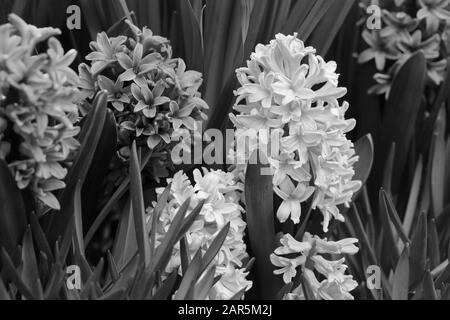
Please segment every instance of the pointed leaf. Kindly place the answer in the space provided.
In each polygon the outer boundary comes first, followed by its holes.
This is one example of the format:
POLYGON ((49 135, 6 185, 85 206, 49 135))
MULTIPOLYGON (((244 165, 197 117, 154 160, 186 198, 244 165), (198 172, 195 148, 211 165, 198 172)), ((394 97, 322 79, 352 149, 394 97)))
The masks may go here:
POLYGON ((408 300, 409 284, 409 249, 407 245, 399 259, 398 263, 395 270, 393 286, 392 299, 395 300, 408 300))
POLYGON ((205 253, 203 257, 201 266, 200 270, 200 274, 202 274, 209 266, 216 256, 217 256, 221 249, 228 235, 230 228, 230 223, 227 223, 217 235, 212 242, 208 249, 205 253))
POLYGON ((428 270, 425 275, 423 283, 423 299, 426 300, 437 300, 437 295, 433 280, 429 270, 428 270))
POLYGON ((360 180, 364 186, 371 172, 373 162, 374 150, 373 140, 371 135, 367 134, 359 139, 355 144, 355 152, 359 159, 354 166, 355 174, 352 180, 360 180))
MULTIPOLYGON (((275 247, 275 231, 273 205, 273 193, 272 176, 268 175, 261 175, 264 167, 267 171, 268 166, 259 164, 249 164, 247 168, 245 183, 245 199, 247 214, 247 223, 249 239, 250 239, 249 245, 252 255, 256 258, 254 270, 256 278, 255 287, 260 294, 260 299, 275 299, 277 294, 282 286, 280 279, 273 274, 273 266, 269 258, 275 247)), ((254 153, 253 159, 257 155, 254 153)))
POLYGON ((145 266, 150 265, 150 251, 148 235, 146 228, 146 220, 141 176, 136 146, 136 142, 134 141, 131 149, 130 170, 130 192, 132 203, 132 209, 134 217, 134 221, 138 246, 139 253, 142 259, 144 259, 145 266))
POLYGON ((199 278, 202 261, 201 250, 199 250, 194 257, 191 262, 187 270, 177 291, 174 296, 173 300, 184 300, 188 293, 199 278))
POLYGON ((410 249, 410 254, 409 258, 410 264, 410 277, 409 281, 412 287, 413 286, 417 285, 422 279, 424 275, 426 266, 427 248, 427 241, 424 240, 427 239, 427 226, 426 215, 423 213, 421 213, 418 218, 415 229, 413 233, 412 238, 410 249))
MULTIPOLYGON (((381 151, 385 150, 395 142, 396 144, 396 160, 394 165, 392 185, 393 194, 397 191, 401 181, 401 177, 406 167, 406 161, 412 139, 417 117, 421 102, 426 79, 426 60, 422 51, 419 50, 410 57, 404 64, 394 79, 388 100, 385 107, 385 112, 383 121, 382 140, 382 147, 381 151), (405 83, 409 84, 406 87, 405 83)), ((382 158, 386 159, 385 155, 381 155, 382 158)))
POLYGON ((23 199, 15 181, 10 172, 7 165, 4 160, 0 159, 0 238, 0 247, 5 247, 8 252, 12 254, 20 243, 25 232, 27 220, 23 199))

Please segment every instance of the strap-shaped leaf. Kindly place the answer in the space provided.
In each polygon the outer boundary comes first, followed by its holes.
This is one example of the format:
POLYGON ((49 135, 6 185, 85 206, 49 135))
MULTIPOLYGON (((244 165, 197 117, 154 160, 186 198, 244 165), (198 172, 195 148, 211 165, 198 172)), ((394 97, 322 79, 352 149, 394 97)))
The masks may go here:
POLYGON ((29 289, 36 298, 43 295, 42 290, 43 289, 38 287, 39 273, 36 257, 36 255, 33 243, 30 226, 28 226, 26 231, 24 237, 22 244, 22 253, 21 257, 22 263, 22 268, 21 277, 24 282, 29 289))
POLYGON ((4 160, 0 159, 0 238, 0 247, 4 247, 8 252, 12 254, 20 243, 24 234, 27 222, 27 219, 24 204, 22 196, 9 170, 7 165, 4 160))
MULTIPOLYGON (((127 191, 130 183, 130 178, 126 177, 114 193, 100 212, 86 234, 84 241, 86 247, 89 244, 93 237, 95 233, 101 225, 117 203, 121 198, 127 191)), ((141 168, 141 172, 145 168, 152 155, 152 151, 148 151, 143 158, 140 168, 141 168)))
POLYGON ((404 243, 405 244, 410 242, 409 238, 408 237, 403 229, 402 224, 398 215, 398 213, 393 202, 391 194, 383 189, 381 189, 381 194, 386 206, 387 212, 389 216, 390 220, 393 224, 399 236, 404 243))
POLYGON ((150 264, 150 251, 148 233, 146 227, 146 220, 144 200, 142 186, 142 182, 138 157, 137 152, 136 143, 134 141, 131 149, 130 170, 130 194, 132 202, 132 209, 134 217, 134 224, 136 232, 137 241, 139 253, 146 267, 150 264))
POLYGON ((196 300, 205 300, 214 285, 216 268, 215 266, 212 266, 199 281, 197 285, 195 286, 194 290, 193 299, 196 300))
MULTIPOLYGON (((249 246, 252 254, 255 258, 254 272, 256 281, 254 287, 260 295, 260 299, 275 299, 277 294, 282 286, 280 279, 276 277, 273 273, 274 268, 270 260, 270 255, 275 248, 275 232, 273 204, 273 194, 272 175, 262 175, 262 169, 268 169, 268 165, 254 164, 248 164, 245 181, 245 199, 247 223, 249 240, 249 246)), ((251 157, 255 160, 256 153, 251 157)))
POLYGON ((431 275, 429 269, 425 274, 425 276, 423 282, 423 299, 426 300, 437 300, 437 294, 436 289, 434 285, 433 279, 431 275))
POLYGON ((419 284, 423 277, 425 273, 426 269, 427 247, 427 241, 424 239, 427 239, 427 222, 425 213, 421 213, 417 220, 415 229, 412 238, 410 250, 410 282, 411 286, 419 284))
POLYGON ((220 251, 228 235, 230 228, 230 223, 227 223, 217 235, 205 253, 203 257, 201 266, 200 270, 200 274, 202 274, 209 266, 213 260, 217 255, 220 251))
POLYGON ((183 300, 186 298, 190 291, 193 291, 193 287, 198 279, 200 272, 202 264, 202 259, 201 250, 200 248, 194 257, 191 262, 187 270, 177 291, 174 296, 173 300, 183 300))
POLYGON ((409 265, 409 249, 407 245, 400 257, 395 270, 393 283, 392 300, 408 300, 409 286, 409 272, 410 274, 409 265))
POLYGON ((189 197, 181 206, 178 211, 169 228, 163 239, 162 243, 158 247, 155 256, 153 259, 152 264, 151 273, 160 271, 164 271, 165 266, 168 261, 172 251, 173 247, 177 241, 179 241, 178 237, 182 224, 190 203, 189 197))
POLYGON ((12 281, 22 295, 27 299, 32 300, 36 299, 31 290, 23 280, 21 275, 16 269, 10 257, 3 247, 0 252, 1 252, 1 259, 3 267, 3 272, 6 278, 12 281))
POLYGON ((85 180, 82 187, 82 192, 83 226, 86 230, 91 225, 98 214, 97 210, 101 201, 103 199, 104 189, 99 187, 102 182, 106 179, 110 169, 108 165, 111 161, 116 153, 117 147, 117 125, 112 110, 108 109, 102 132, 94 154, 85 180))
POLYGON ((174 289, 178 276, 177 272, 172 272, 162 284, 161 286, 152 297, 153 300, 166 300, 170 297, 174 290, 174 289))
POLYGON ((360 180, 364 186, 371 172, 373 163, 374 153, 374 146, 372 137, 369 133, 355 142, 355 152, 359 159, 354 166, 355 176, 354 174, 353 180, 360 180))
POLYGON ((446 162, 446 115, 445 108, 443 107, 436 122, 434 135, 433 136, 432 160, 431 185, 431 189, 432 207, 435 217, 438 217, 444 211, 445 182, 446 166, 449 166, 446 162))
POLYGON ((77 183, 83 184, 90 167, 96 149, 103 130, 107 112, 107 96, 105 92, 100 92, 95 99, 90 115, 91 119, 88 126, 85 137, 78 151, 77 156, 65 179, 66 187, 61 193, 59 199, 62 210, 58 212, 51 213, 50 220, 46 233, 50 243, 54 243, 59 236, 63 235, 67 228, 68 221, 73 214, 73 207, 68 204, 73 198, 73 193, 77 183))
POLYGON ((426 60, 422 51, 419 50, 410 57, 404 64, 394 79, 388 100, 385 107, 385 112, 383 120, 382 141, 382 146, 380 150, 380 157, 378 163, 382 165, 386 156, 386 151, 395 141, 396 147, 396 157, 393 172, 392 189, 394 194, 396 193, 401 181, 400 179, 404 171, 406 162, 412 139, 417 117, 422 99, 426 78, 426 60))

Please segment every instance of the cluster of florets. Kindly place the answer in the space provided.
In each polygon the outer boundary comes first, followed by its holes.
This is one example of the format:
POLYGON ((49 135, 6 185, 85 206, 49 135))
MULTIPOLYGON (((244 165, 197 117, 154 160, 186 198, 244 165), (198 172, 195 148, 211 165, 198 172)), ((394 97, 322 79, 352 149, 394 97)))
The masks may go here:
MULTIPOLYGON (((419 0, 416 6, 416 1, 412 4, 409 0, 385 1, 380 9, 381 16, 378 24, 369 28, 373 30, 363 29, 362 37, 370 47, 360 53, 358 61, 364 63, 374 60, 378 72, 373 76, 377 84, 370 89, 369 93, 389 95, 392 83, 401 66, 413 54, 418 51, 423 51, 427 64, 428 86, 438 86, 444 79, 447 66, 447 58, 450 52, 450 0, 419 0)), ((364 4, 362 8, 366 8, 368 4, 364 4)))
POLYGON ((80 76, 82 81, 82 89, 86 97, 92 97, 98 89, 108 91, 108 100, 114 112, 119 131, 119 140, 118 147, 119 155, 124 159, 128 159, 131 143, 136 140, 138 146, 145 146, 152 150, 154 157, 152 161, 154 178, 167 176, 166 167, 170 166, 170 151, 174 144, 173 133, 179 130, 195 131, 196 127, 196 121, 205 121, 206 115, 202 112, 209 107, 202 99, 198 91, 202 83, 202 74, 195 71, 187 71, 184 61, 179 58, 172 58, 172 49, 167 39, 153 34, 151 30, 145 27, 141 30, 128 21, 132 36, 124 36, 110 37, 104 32, 98 34, 97 41, 90 44, 92 52, 85 58, 91 61, 91 65, 82 64, 79 69, 80 76), (162 164, 160 159, 165 159, 162 164))
MULTIPOLYGON (((168 204, 159 217, 157 225, 158 231, 156 239, 158 244, 168 230, 179 208, 186 200, 190 198, 189 214, 201 201, 205 202, 197 219, 185 235, 188 253, 192 259, 199 250, 204 254, 220 231, 229 223, 230 225, 229 231, 224 243, 210 266, 215 266, 216 277, 220 277, 209 293, 208 299, 229 299, 242 290, 251 288, 252 282, 246 279, 248 272, 243 264, 248 258, 246 251, 246 246, 243 240, 246 224, 242 218, 243 209, 239 204, 239 193, 243 188, 242 184, 237 182, 232 174, 221 171, 209 171, 203 168, 203 172, 195 169, 194 174, 195 185, 191 184, 187 176, 181 172, 176 173, 173 178, 168 180, 171 184, 171 191, 168 204)), ((172 256, 166 271, 168 275, 176 270, 181 271, 180 245, 176 245, 172 252, 172 256)), ((152 208, 148 208, 148 220, 152 219, 156 210, 152 208)), ((156 189, 159 196, 164 189, 156 189)))
MULTIPOLYGON (((355 254, 360 250, 354 245, 359 241, 354 238, 348 238, 335 242, 305 233, 301 243, 288 234, 284 235, 280 240, 281 246, 277 248, 270 258, 273 264, 279 268, 273 273, 283 275, 283 279, 286 284, 290 283, 297 275, 297 270, 301 270, 304 279, 314 295, 314 299, 335 300, 353 300, 353 296, 349 293, 356 288, 358 284, 354 281, 352 276, 344 274, 347 268, 344 257, 337 260, 330 260, 323 257, 323 255, 340 255, 347 254, 351 255, 355 254), (321 281, 316 277, 316 273, 320 275, 321 281)), ((285 296, 285 298, 291 300, 305 300, 305 294, 301 285, 285 296)))
POLYGON ((55 209, 61 208, 52 191, 66 187, 63 181, 67 173, 71 152, 80 146, 75 137, 80 129, 73 124, 78 120, 78 107, 74 102, 77 98, 78 76, 70 67, 76 56, 76 50, 71 50, 65 53, 60 43, 54 36, 59 35, 61 30, 50 28, 37 28, 26 23, 16 15, 10 14, 8 23, 0 26, 0 158, 6 161, 20 189, 29 189, 45 206, 55 209), (37 46, 42 44, 46 40, 48 49, 43 53, 37 54, 37 46))
POLYGON ((251 139, 244 150, 235 147, 231 152, 230 156, 237 165, 235 172, 243 176, 247 162, 255 150, 266 153, 273 175, 274 191, 283 201, 277 212, 278 219, 283 223, 290 218, 297 225, 301 217, 301 204, 312 198, 312 208, 320 210, 324 217, 323 228, 326 232, 331 218, 344 220, 338 209, 338 205, 348 205, 353 195, 360 187, 361 182, 352 180, 354 173, 353 164, 357 161, 352 142, 346 138, 346 133, 354 129, 355 123, 354 119, 347 120, 344 116, 348 107, 347 103, 339 104, 338 99, 346 95, 346 89, 338 86, 338 77, 335 62, 325 62, 312 47, 305 47, 304 43, 296 35, 288 36, 279 34, 267 45, 258 45, 247 63, 247 67, 238 69, 237 76, 241 86, 235 93, 238 97, 235 107, 238 114, 230 116, 236 128, 237 140, 253 137, 259 133, 258 141, 251 139), (272 153, 275 143, 280 150, 276 153, 272 153), (261 132, 269 132, 264 139, 261 132))

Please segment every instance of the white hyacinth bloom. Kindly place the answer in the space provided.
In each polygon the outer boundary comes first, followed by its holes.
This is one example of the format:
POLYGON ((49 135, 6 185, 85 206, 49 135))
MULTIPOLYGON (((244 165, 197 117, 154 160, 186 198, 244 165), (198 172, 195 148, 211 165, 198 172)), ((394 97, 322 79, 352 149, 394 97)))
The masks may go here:
MULTIPOLYGON (((236 90, 237 100, 235 107, 237 114, 229 116, 236 128, 236 140, 251 132, 280 130, 280 155, 265 154, 274 173, 274 190, 283 201, 277 214, 280 221, 284 222, 290 218, 297 225, 301 219, 301 204, 312 197, 312 209, 319 209, 324 217, 323 228, 326 233, 331 217, 343 221, 343 216, 339 213, 338 205, 349 205, 352 195, 360 188, 361 182, 352 180, 354 174, 353 165, 358 160, 352 143, 345 135, 355 127, 354 119, 345 119, 344 115, 349 106, 345 101, 342 105, 337 101, 346 94, 346 89, 338 86, 338 76, 336 62, 325 62, 312 47, 306 47, 296 34, 287 36, 282 34, 278 34, 268 45, 258 45, 245 67, 237 70, 237 77, 241 86, 236 90)), ((242 178, 248 161, 251 155, 258 147, 258 143, 250 143, 246 150, 234 147, 229 156, 236 161, 235 174, 242 178)), ((272 141, 260 142, 259 146, 270 146, 272 141)))
MULTIPOLYGON (((246 279, 248 273, 245 269, 244 261, 248 259, 247 249, 243 239, 246 224, 242 218, 243 209, 239 204, 239 193, 243 188, 241 183, 236 183, 233 174, 220 171, 203 169, 202 173, 199 169, 193 172, 195 184, 191 184, 187 176, 181 171, 175 174, 173 178, 168 180, 171 184, 171 190, 168 204, 160 215, 158 223, 157 246, 170 226, 178 210, 185 201, 190 198, 190 205, 186 215, 190 213, 201 201, 205 202, 197 219, 186 233, 187 249, 192 259, 199 249, 204 254, 218 234, 226 224, 230 222, 230 229, 222 247, 212 263, 216 267, 215 276, 220 278, 209 293, 208 298, 224 300, 229 299, 243 289, 249 290, 252 286, 252 282, 246 279)), ((167 274, 177 271, 181 273, 181 264, 180 247, 178 243, 174 248, 169 264, 166 270, 167 274)), ((148 221, 153 216, 154 208, 148 208, 148 221)), ((157 189, 157 194, 161 195, 164 189, 157 189)))
MULTIPOLYGON (((274 274, 282 275, 285 283, 290 283, 300 269, 310 288, 316 299, 335 300, 354 300, 350 292, 356 288, 358 284, 354 281, 352 276, 344 274, 347 268, 345 264, 345 258, 334 260, 325 259, 322 254, 334 255, 339 254, 356 254, 360 249, 354 245, 359 241, 354 238, 343 239, 337 242, 330 241, 305 233, 302 242, 298 241, 288 234, 284 235, 280 240, 281 246, 275 250, 270 257, 272 264, 279 268, 274 271, 274 274), (318 281, 316 274, 325 279, 318 281)), ((301 286, 287 295, 284 299, 295 300, 304 300, 305 298, 301 286)))

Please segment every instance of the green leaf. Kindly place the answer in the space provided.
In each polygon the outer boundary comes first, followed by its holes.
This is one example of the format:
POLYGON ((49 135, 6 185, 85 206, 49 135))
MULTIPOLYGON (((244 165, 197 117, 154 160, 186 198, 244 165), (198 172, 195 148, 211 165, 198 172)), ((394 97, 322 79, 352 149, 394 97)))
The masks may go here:
POLYGON ((360 180, 364 186, 371 172, 372 167, 373 163, 374 151, 374 146, 372 137, 369 133, 359 139, 359 140, 355 142, 355 152, 359 159, 354 166, 355 174, 352 180, 360 180))
MULTIPOLYGON (((370 242, 369 238, 366 231, 365 231, 360 214, 355 204, 356 203, 352 203, 352 210, 350 210, 354 213, 355 221, 354 225, 357 238, 361 241, 364 247, 364 250, 367 250, 369 260, 372 265, 378 265, 378 263, 376 255, 372 245, 370 242)), ((347 223, 347 218, 346 221, 347 223)))
POLYGON ((108 268, 109 274, 113 282, 117 282, 120 277, 119 271, 116 263, 113 256, 109 250, 107 252, 108 268))
POLYGON ((155 249, 156 249, 156 242, 157 224, 160 216, 162 212, 166 206, 171 192, 171 184, 170 182, 163 192, 159 197, 155 208, 151 217, 151 224, 150 237, 149 235, 150 241, 150 247, 151 257, 153 257, 155 249))
POLYGON ((163 21, 165 16, 162 12, 165 12, 166 2, 158 0, 148 0, 144 1, 138 0, 129 0, 127 2, 130 9, 136 12, 137 18, 139 25, 147 25, 155 34, 159 34, 164 35, 166 30, 165 29, 165 25, 168 21, 163 21))
POLYGON ((203 257, 201 266, 200 270, 200 274, 202 274, 210 265, 213 260, 217 255, 220 251, 228 235, 230 228, 230 223, 229 221, 216 236, 212 242, 208 249, 205 253, 203 257))
POLYGON ((134 220, 132 212, 130 200, 128 200, 126 205, 122 212, 118 228, 114 242, 113 249, 112 253, 115 261, 119 269, 123 268, 136 254, 138 250, 137 243, 136 230, 134 226, 134 220))
MULTIPOLYGON (((128 175, 122 182, 103 208, 89 229, 84 239, 85 246, 87 246, 90 242, 95 233, 101 225, 117 203, 121 198, 128 190, 128 187, 130 182, 130 178, 128 175)), ((144 157, 141 164, 141 172, 145 167, 153 154, 152 151, 148 151, 144 157)))
POLYGON ((39 274, 38 267, 31 232, 31 228, 28 226, 26 231, 24 237, 22 245, 22 252, 21 256, 23 267, 22 265, 21 277, 25 284, 30 290, 34 297, 43 296, 42 289, 38 287, 39 274))
POLYGON ((5 300, 12 300, 10 295, 3 282, 1 278, 0 279, 0 300, 4 301, 5 300))
POLYGON ((166 264, 170 258, 175 243, 179 241, 178 235, 181 228, 182 224, 190 203, 189 197, 180 207, 171 224, 161 243, 158 247, 152 262, 152 272, 163 272, 166 264))
MULTIPOLYGON (((317 52, 323 56, 327 55, 329 49, 338 32, 349 13, 353 5, 354 5, 358 2, 354 0, 343 0, 339 1, 325 1, 331 3, 331 6, 327 9, 322 18, 315 28, 310 37, 308 37, 308 43, 316 48, 317 52)), ((311 14, 309 15, 313 16, 315 15, 311 14)))
MULTIPOLYGON (((435 128, 436 122, 441 112, 443 106, 449 98, 450 92, 448 89, 450 86, 450 68, 447 68, 446 72, 445 81, 441 83, 439 91, 431 109, 430 114, 426 119, 422 129, 420 135, 424 139, 419 139, 418 143, 420 152, 426 154, 431 146, 429 144, 432 139, 433 132, 435 128)), ((447 59, 447 63, 449 63, 450 59, 447 59)))
POLYGON ((66 274, 64 270, 63 271, 62 266, 59 262, 55 262, 57 263, 53 264, 50 273, 50 278, 47 282, 47 285, 44 292, 44 299, 47 300, 53 300, 58 298, 61 288, 65 287, 65 281, 64 281, 66 274))
POLYGON ((197 285, 195 286, 193 299, 196 300, 205 300, 214 285, 215 275, 216 271, 216 267, 212 266, 199 281, 197 285))
POLYGON ((117 300, 121 300, 124 294, 126 289, 124 288, 118 288, 103 295, 98 299, 101 300, 111 300, 115 301, 117 300))
POLYGON ((177 237, 177 239, 181 239, 191 227, 199 215, 202 208, 205 202, 205 200, 201 200, 199 203, 191 212, 186 218, 183 222, 179 230, 177 237))
POLYGON ((4 247, 10 254, 13 254, 20 243, 24 234, 26 228, 27 220, 23 199, 15 181, 10 172, 7 165, 4 160, 0 159, 0 239, 0 247, 4 247))
POLYGON ((113 112, 108 108, 102 132, 100 137, 85 180, 82 187, 82 194, 83 226, 86 230, 90 226, 98 214, 97 210, 103 198, 104 190, 101 186, 110 172, 109 164, 116 153, 117 137, 117 126, 113 112))
POLYGON ((223 84, 223 80, 224 74, 228 74, 231 70, 224 70, 224 65, 228 63, 226 61, 235 57, 225 56, 228 47, 231 44, 227 42, 229 36, 233 36, 233 31, 236 32, 237 26, 230 32, 230 25, 232 18, 233 6, 237 5, 238 1, 223 1, 213 0, 208 2, 205 8, 204 15, 204 74, 206 82, 206 87, 204 93, 204 98, 210 107, 208 114, 214 114, 223 84))
POLYGON ((423 282, 423 299, 426 300, 437 300, 437 295, 436 290, 434 286, 434 284, 430 271, 428 270, 425 274, 425 276, 423 282))
POLYGON ((0 250, 2 265, 3 269, 2 272, 4 275, 3 279, 8 279, 12 281, 19 291, 26 299, 30 300, 34 300, 35 298, 29 287, 27 285, 23 280, 21 274, 19 274, 16 268, 12 262, 10 257, 5 249, 6 248, 1 248, 1 252, 0 250))
POLYGON ((435 285, 436 287, 440 287, 443 284, 450 282, 450 264, 448 260, 447 259, 445 268, 440 272, 435 281, 435 285))
MULTIPOLYGON (((312 31, 320 19, 318 16, 315 20, 316 21, 315 25, 310 22, 314 17, 310 14, 315 6, 316 8, 316 14, 318 9, 320 9, 320 4, 324 5, 323 4, 324 0, 316 1, 310 1, 300 0, 295 3, 290 11, 288 18, 285 19, 285 23, 281 32, 285 34, 290 34, 299 30, 303 31, 299 35, 299 39, 305 39, 312 31), (305 25, 306 27, 307 23, 310 23, 311 25, 310 29, 306 30, 305 25)), ((326 12, 322 11, 322 15, 326 12)))
POLYGON ((447 301, 450 300, 450 285, 446 285, 448 286, 443 286, 441 290, 441 297, 440 301, 441 300, 447 301))
MULTIPOLYGON (((246 173, 245 184, 245 197, 247 224, 249 240, 249 245, 252 256, 256 259, 254 268, 255 278, 254 287, 257 291, 260 299, 275 299, 277 294, 282 286, 280 279, 273 274, 273 266, 270 260, 270 254, 275 250, 275 232, 273 204, 273 193, 272 176, 268 175, 262 175, 261 170, 268 167, 268 165, 256 164, 248 164, 246 173)), ((256 153, 251 157, 255 160, 256 153)))
POLYGON ((399 256, 399 253, 397 249, 397 244, 396 239, 393 232, 394 231, 394 227, 390 219, 386 199, 385 201, 384 191, 382 187, 379 193, 379 204, 381 220, 383 228, 383 233, 384 237, 379 240, 383 242, 383 248, 388 251, 382 253, 390 258, 385 260, 389 267, 393 267, 399 256))
POLYGON ((98 283, 102 274, 104 266, 104 262, 103 258, 101 258, 95 269, 84 284, 79 296, 87 298, 90 297, 94 294, 94 298, 96 295, 100 295, 100 291, 99 283, 98 283))
POLYGON ((89 170, 91 163, 104 129, 107 112, 107 92, 99 92, 95 98, 91 112, 89 113, 90 121, 87 122, 88 126, 82 128, 82 132, 85 132, 85 136, 80 142, 82 143, 78 151, 77 156, 65 179, 66 184, 66 188, 60 198, 62 203, 66 197, 70 197, 71 191, 72 193, 78 181, 84 182, 89 170))
POLYGON ((55 254, 55 259, 62 264, 64 264, 69 253, 69 251, 72 245, 72 242, 74 233, 75 223, 73 217, 70 217, 68 224, 64 232, 64 236, 62 238, 62 242, 60 243, 59 241, 60 237, 56 243, 57 247, 55 254))
POLYGON ((203 70, 203 41, 201 33, 201 28, 198 20, 189 0, 177 0, 176 4, 179 11, 183 34, 183 40, 185 49, 185 53, 186 65, 195 70, 203 70))
POLYGON ((393 224, 397 232, 404 244, 406 244, 410 242, 408 237, 404 231, 398 214, 393 202, 391 194, 383 189, 381 189, 381 193, 383 198, 384 203, 386 204, 387 212, 389 216, 390 220, 393 224))
POLYGON ((37 249, 45 254, 47 258, 53 261, 54 261, 54 259, 52 251, 46 237, 44 232, 42 229, 38 219, 35 214, 30 214, 30 223, 31 229, 33 236, 34 241, 36 242, 37 248, 37 249))
POLYGON ((412 238, 410 249, 410 254, 409 258, 410 264, 410 276, 409 281, 412 287, 420 283, 423 277, 426 270, 427 244, 427 226, 426 215, 423 213, 421 213, 418 218, 414 232, 412 238))
POLYGON ((441 261, 440 254, 440 245, 438 233, 437 231, 435 219, 430 219, 428 223, 427 252, 428 252, 429 262, 430 268, 433 269, 438 266, 441 261))
POLYGON ((408 300, 409 284, 409 249, 407 245, 400 257, 397 265, 395 270, 393 286, 392 299, 395 300, 408 300))
POLYGON ((392 194, 392 183, 394 168, 395 163, 396 147, 395 143, 393 143, 390 147, 390 151, 386 161, 383 173, 382 179, 382 187, 390 193, 392 194))
POLYGON ((187 242, 186 237, 183 237, 180 241, 180 252, 181 266, 182 274, 185 274, 191 261, 191 258, 189 252, 189 246, 187 242))
POLYGON ((104 127, 107 111, 107 96, 105 92, 100 92, 95 99, 94 104, 89 116, 91 119, 88 123, 89 125, 86 129, 86 134, 78 151, 77 156, 65 179, 66 187, 61 193, 59 200, 63 211, 51 213, 49 225, 46 232, 50 243, 54 243, 58 237, 64 234, 71 216, 73 208, 69 204, 72 198, 75 187, 79 181, 84 182, 88 172, 100 138, 104 127))
POLYGON ((404 219, 403 224, 403 228, 405 231, 406 235, 409 235, 411 230, 416 211, 417 207, 418 197, 420 190, 421 183, 422 177, 423 165, 423 161, 422 157, 420 157, 415 170, 413 181, 410 192, 408 202, 404 219))
POLYGON ((431 205, 432 207, 431 184, 431 179, 433 160, 432 158, 434 153, 430 152, 428 154, 427 165, 424 176, 423 185, 419 194, 419 211, 422 212, 427 212, 430 210, 432 210, 431 205))
POLYGON ((156 292, 152 298, 152 300, 166 300, 170 297, 174 290, 174 289, 178 276, 177 272, 176 271, 172 273, 167 277, 167 278, 162 284, 160 288, 158 288, 156 292))
POLYGON ((196 254, 192 260, 186 272, 183 277, 182 281, 178 289, 173 298, 173 300, 184 300, 187 296, 192 289, 193 291, 193 286, 199 278, 202 262, 201 248, 196 254))
POLYGON ((117 1, 110 1, 110 5, 106 7, 103 5, 102 1, 94 0, 80 0, 81 10, 85 17, 86 21, 88 21, 87 26, 90 35, 92 40, 95 40, 98 33, 108 30, 114 23, 122 18, 126 14, 123 10, 121 4, 117 1))
POLYGON ((74 242, 79 254, 80 254, 84 257, 85 253, 84 253, 83 230, 83 219, 82 212, 81 193, 81 189, 82 185, 80 180, 76 186, 74 195, 73 204, 74 208, 73 209, 74 215, 73 220, 74 218, 74 242))
POLYGON ((145 209, 142 186, 142 182, 136 146, 136 142, 134 141, 131 149, 130 170, 130 194, 132 202, 132 209, 134 216, 134 222, 139 253, 146 267, 150 264, 150 251, 148 235, 146 228, 146 221, 145 209))
POLYGON ((118 280, 115 282, 108 281, 104 287, 107 288, 104 290, 116 290, 122 288, 126 288, 125 296, 129 297, 132 290, 132 286, 135 281, 137 274, 139 271, 139 266, 143 266, 140 263, 140 258, 136 251, 127 262, 125 262, 122 268, 118 268, 120 276, 118 280))
MULTIPOLYGON (((444 192, 446 196, 445 197, 445 203, 450 203, 450 166, 448 166, 446 167, 445 178, 445 183, 444 192)), ((446 158, 446 163, 450 163, 450 138, 448 138, 446 144, 446 153, 445 160, 446 158)))
POLYGON ((386 159, 386 155, 382 153, 393 144, 391 143, 396 143, 396 160, 394 164, 392 187, 394 195, 400 185, 402 175, 406 166, 406 161, 412 140, 417 117, 421 102, 426 79, 426 60, 422 51, 418 51, 412 55, 404 64, 394 79, 388 100, 385 107, 385 112, 383 121, 382 140, 382 146, 380 154, 381 159, 386 159))
POLYGON ((301 283, 305 297, 306 300, 316 300, 316 298, 312 289, 309 281, 303 273, 302 275, 302 281, 301 283))
POLYGON ((436 127, 433 140, 433 151, 431 179, 431 184, 432 206, 435 218, 436 217, 443 213, 444 205, 445 176, 446 170, 446 143, 445 139, 446 125, 446 115, 445 108, 442 108, 436 123, 436 127))
POLYGON ((283 287, 279 292, 277 296, 277 300, 283 300, 284 297, 292 291, 293 287, 293 283, 291 282, 287 284, 283 286, 283 287))

